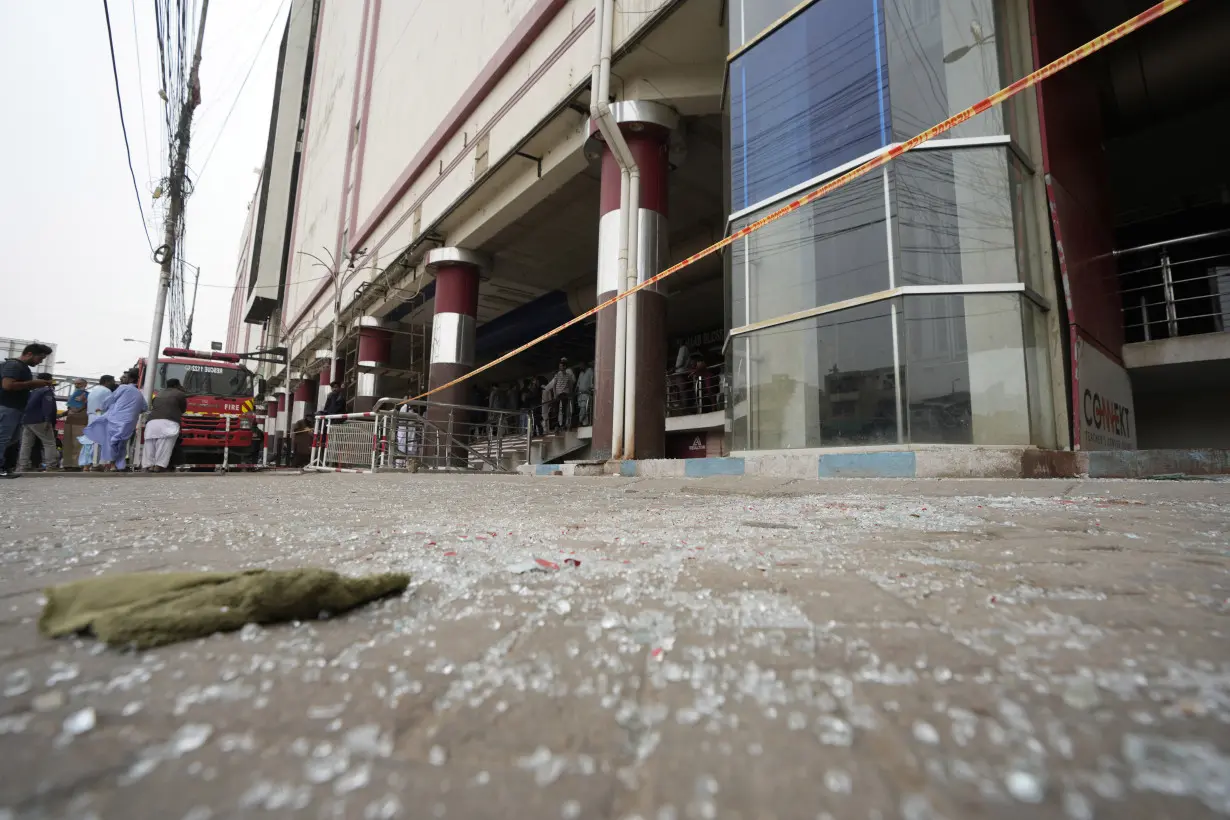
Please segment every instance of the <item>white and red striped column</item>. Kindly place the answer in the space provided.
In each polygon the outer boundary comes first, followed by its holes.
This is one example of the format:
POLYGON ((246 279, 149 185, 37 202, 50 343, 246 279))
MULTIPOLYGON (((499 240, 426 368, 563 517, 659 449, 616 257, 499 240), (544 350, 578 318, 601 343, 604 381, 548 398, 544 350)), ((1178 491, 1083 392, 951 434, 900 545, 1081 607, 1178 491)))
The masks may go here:
POLYGON ((277 404, 277 411, 275 427, 277 446, 277 461, 284 466, 289 465, 289 456, 290 406, 289 393, 286 388, 278 388, 276 392, 277 404))
POLYGON ((316 392, 317 384, 316 380, 304 374, 295 389, 291 421, 292 431, 295 424, 305 419, 309 413, 309 409, 316 407, 316 392))
POLYGON ((271 466, 276 463, 277 449, 277 398, 266 398, 265 403, 265 415, 263 431, 264 436, 263 445, 266 456, 265 461, 267 465, 271 466))
POLYGON ((375 317, 365 316, 357 319, 358 339, 358 351, 356 389, 353 412, 369 412, 380 397, 378 371, 389 366, 392 352, 392 334, 385 326, 383 321, 375 317))
MULTIPOLYGON (((678 122, 678 115, 667 106, 651 101, 626 101, 612 105, 612 112, 640 170, 640 202, 633 203, 632 214, 638 221, 639 248, 629 250, 637 256, 639 282, 651 277, 669 265, 669 243, 668 239, 669 137, 678 122)), ((625 458, 651 459, 665 457, 665 366, 667 358, 666 295, 656 287, 638 292, 637 326, 628 331, 636 334, 637 363, 635 453, 624 453, 625 458)), ((620 167, 593 124, 587 154, 601 154, 599 249, 597 284, 599 304, 616 295, 619 289, 618 256, 620 241, 620 167)), ((595 459, 611 458, 614 405, 616 311, 614 306, 597 314, 592 452, 595 459)))
MULTIPOLYGON (((475 367, 475 344, 480 276, 489 269, 489 260, 481 254, 462 248, 446 247, 431 250, 426 257, 426 267, 435 277, 434 311, 429 374, 429 389, 435 389, 470 372, 475 367)), ((431 397, 430 401, 449 404, 464 404, 470 385, 462 383, 445 389, 431 397)))
POLYGON ((332 375, 331 368, 326 368, 318 373, 318 377, 315 408, 317 413, 321 412, 327 399, 331 392, 331 387, 332 375))

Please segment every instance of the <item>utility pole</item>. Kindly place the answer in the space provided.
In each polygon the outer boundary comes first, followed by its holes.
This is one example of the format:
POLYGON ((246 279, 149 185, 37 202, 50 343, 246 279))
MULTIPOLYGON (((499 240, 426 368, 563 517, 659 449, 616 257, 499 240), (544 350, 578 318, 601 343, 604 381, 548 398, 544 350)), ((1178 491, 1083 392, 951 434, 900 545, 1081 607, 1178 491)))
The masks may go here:
POLYGON ((195 307, 199 288, 200 268, 197 266, 195 275, 192 305, 186 325, 182 345, 186 348, 191 348, 192 344, 193 326, 195 314, 195 307))
POLYGON ((202 0, 196 47, 191 66, 186 97, 179 113, 176 131, 177 149, 168 181, 169 189, 169 203, 165 229, 164 243, 157 254, 161 267, 144 382, 142 392, 148 406, 151 401, 157 370, 168 290, 179 241, 179 222, 184 212, 185 179, 192 117, 200 99, 199 74, 205 25, 209 0, 202 0))

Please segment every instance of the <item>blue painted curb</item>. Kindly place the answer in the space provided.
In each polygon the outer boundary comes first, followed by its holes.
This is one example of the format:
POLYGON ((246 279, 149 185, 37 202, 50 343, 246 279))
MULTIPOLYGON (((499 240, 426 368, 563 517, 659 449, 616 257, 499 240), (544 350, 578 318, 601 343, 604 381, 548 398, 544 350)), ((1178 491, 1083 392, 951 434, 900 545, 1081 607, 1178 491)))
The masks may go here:
POLYGON ((720 476, 741 476, 745 474, 745 461, 741 458, 700 458, 684 460, 686 477, 697 478, 720 476))
POLYGON ((826 454, 819 457, 818 478, 914 478, 916 474, 916 458, 914 452, 884 452, 873 453, 826 454))
POLYGON ((535 476, 550 476, 555 474, 561 470, 559 465, 545 464, 536 465, 535 476))
POLYGON ((635 461, 621 461, 619 465, 619 472, 621 477, 636 477, 637 473, 635 461))

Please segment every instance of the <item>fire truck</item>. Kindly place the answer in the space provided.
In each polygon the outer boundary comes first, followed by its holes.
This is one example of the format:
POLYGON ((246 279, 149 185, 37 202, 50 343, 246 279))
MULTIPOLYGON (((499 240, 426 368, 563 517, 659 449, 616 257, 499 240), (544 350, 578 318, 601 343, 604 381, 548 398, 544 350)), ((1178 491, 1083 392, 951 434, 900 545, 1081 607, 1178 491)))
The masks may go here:
MULTIPOLYGON (((188 396, 188 409, 181 422, 181 440, 185 464, 193 465, 217 465, 222 463, 224 448, 229 445, 228 462, 232 465, 257 463, 263 443, 263 436, 254 411, 254 378, 252 373, 240 364, 241 357, 233 354, 167 347, 158 360, 154 385, 154 396, 172 378, 178 379, 188 396)), ((139 384, 143 386, 148 375, 146 358, 141 358, 136 366, 140 373, 139 384)))

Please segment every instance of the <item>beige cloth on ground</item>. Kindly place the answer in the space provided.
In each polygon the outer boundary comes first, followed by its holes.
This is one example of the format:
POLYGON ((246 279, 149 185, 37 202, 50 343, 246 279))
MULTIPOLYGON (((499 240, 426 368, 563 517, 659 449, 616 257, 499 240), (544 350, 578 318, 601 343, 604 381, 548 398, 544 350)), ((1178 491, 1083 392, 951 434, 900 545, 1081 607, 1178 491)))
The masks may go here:
POLYGON ((53 638, 87 631, 112 646, 133 646, 142 649, 239 629, 248 623, 263 624, 312 619, 338 614, 375 600, 405 591, 410 575, 392 573, 356 578, 320 569, 263 570, 229 573, 190 572, 176 573, 136 573, 102 576, 46 589, 47 601, 39 625, 40 633, 53 638))

